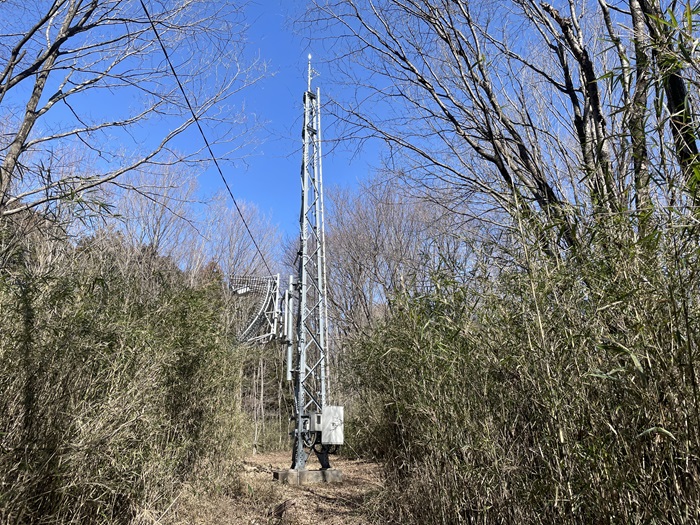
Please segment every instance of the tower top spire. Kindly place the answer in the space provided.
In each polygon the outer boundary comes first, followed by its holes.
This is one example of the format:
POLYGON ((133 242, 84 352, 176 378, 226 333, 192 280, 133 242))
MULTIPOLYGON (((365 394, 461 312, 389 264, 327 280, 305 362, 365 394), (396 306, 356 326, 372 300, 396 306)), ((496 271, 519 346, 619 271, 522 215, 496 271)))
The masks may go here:
POLYGON ((312 69, 311 62, 312 56, 309 52, 308 57, 308 91, 311 91, 312 71, 312 69))

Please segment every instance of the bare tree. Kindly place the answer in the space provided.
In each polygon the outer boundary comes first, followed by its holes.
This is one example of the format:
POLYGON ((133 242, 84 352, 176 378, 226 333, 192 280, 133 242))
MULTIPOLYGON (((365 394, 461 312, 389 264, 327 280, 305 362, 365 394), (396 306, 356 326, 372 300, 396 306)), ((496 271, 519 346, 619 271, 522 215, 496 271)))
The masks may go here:
POLYGON ((197 223, 198 232, 191 231, 191 236, 182 245, 186 254, 183 254, 186 268, 192 271, 202 268, 210 262, 214 262, 225 276, 235 275, 244 276, 254 275, 265 276, 275 269, 274 262, 278 259, 277 255, 280 243, 280 235, 278 230, 253 204, 237 202, 243 218, 230 203, 228 196, 220 193, 207 203, 197 223), (243 219, 249 228, 244 225, 243 219))
POLYGON ((170 258, 193 278, 208 267, 215 268, 225 276, 267 275, 274 267, 279 249, 279 230, 253 205, 242 201, 232 205, 229 195, 222 193, 209 197, 202 196, 197 184, 197 172, 182 166, 165 165, 156 167, 151 171, 128 174, 115 185, 114 191, 106 191, 104 198, 118 223, 116 227, 133 246, 147 247, 155 254, 170 258))
POLYGON ((422 190, 450 188, 454 198, 470 200, 472 214, 484 217, 496 209, 528 225, 548 254, 583 251, 590 244, 591 226, 614 217, 627 217, 631 234, 643 237, 654 210, 651 197, 666 198, 670 190, 676 205, 693 195, 697 157, 697 123, 693 115, 693 93, 687 87, 696 81, 697 49, 692 20, 678 3, 663 9, 658 1, 630 0, 626 8, 585 0, 553 5, 535 0, 472 2, 449 0, 344 0, 317 3, 309 19, 314 23, 325 22, 332 35, 333 48, 346 59, 330 61, 355 89, 354 101, 339 101, 338 115, 348 124, 348 133, 359 138, 378 137, 387 142, 395 166, 404 170, 405 179, 422 190), (655 192, 651 181, 660 181, 663 191, 655 192))
POLYGON ((329 288, 330 312, 334 326, 341 334, 348 335, 371 327, 389 311, 391 301, 395 294, 408 290, 423 292, 432 287, 431 278, 436 271, 451 269, 445 265, 457 266, 457 258, 461 263, 469 253, 463 234, 463 228, 457 226, 461 218, 426 200, 409 196, 396 180, 382 181, 375 180, 362 186, 359 191, 335 190, 329 194, 330 210, 328 226, 329 288))
POLYGON ((121 223, 121 229, 132 244, 149 246, 156 254, 170 257, 177 261, 181 261, 186 257, 185 248, 187 239, 198 234, 200 226, 195 213, 197 182, 196 175, 184 166, 164 165, 151 172, 139 172, 126 175, 119 183, 117 192, 110 200, 114 202, 113 209, 121 223))
POLYGON ((11 0, 0 4, 3 27, 0 34, 0 114, 4 123, 0 146, 0 215, 11 215, 39 205, 49 206, 59 199, 81 200, 83 192, 137 168, 183 161, 200 162, 202 149, 184 148, 178 141, 196 120, 190 113, 154 33, 154 26, 168 51, 200 125, 228 123, 227 127, 208 126, 212 142, 222 138, 240 148, 245 124, 240 112, 228 105, 232 96, 259 78, 263 65, 255 61, 246 66, 241 60, 245 26, 240 6, 210 1, 180 0, 176 2, 148 4, 130 0, 68 0, 25 2, 11 0), (177 155, 174 148, 187 153, 177 155))

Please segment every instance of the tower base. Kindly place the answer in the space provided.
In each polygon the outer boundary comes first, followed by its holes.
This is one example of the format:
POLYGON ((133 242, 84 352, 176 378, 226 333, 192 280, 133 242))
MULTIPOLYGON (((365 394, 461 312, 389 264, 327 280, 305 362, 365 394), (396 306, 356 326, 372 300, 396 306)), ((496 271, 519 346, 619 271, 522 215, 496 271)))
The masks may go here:
POLYGON ((322 483, 338 483, 342 482, 342 471, 335 469, 311 470, 301 470, 287 469, 273 472, 273 479, 282 483, 286 483, 290 485, 302 485, 322 483))

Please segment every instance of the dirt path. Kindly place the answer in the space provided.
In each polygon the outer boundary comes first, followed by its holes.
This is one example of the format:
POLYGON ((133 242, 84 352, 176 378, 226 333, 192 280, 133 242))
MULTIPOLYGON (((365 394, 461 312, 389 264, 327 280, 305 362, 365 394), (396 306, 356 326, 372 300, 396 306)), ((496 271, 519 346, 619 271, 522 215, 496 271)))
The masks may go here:
MULTIPOLYGON (((242 477, 229 489, 222 487, 215 491, 198 491, 196 485, 187 487, 172 505, 166 520, 157 522, 175 525, 371 525, 368 509, 372 507, 373 496, 381 486, 380 467, 375 463, 331 457, 331 465, 343 473, 343 483, 327 483, 299 486, 283 484, 273 480, 273 471, 289 468, 291 452, 276 452, 249 456, 243 463, 242 477)), ((313 457, 308 466, 313 469, 318 467, 313 457)))
MULTIPOLYGON (((245 478, 252 490, 269 490, 268 496, 270 500, 265 513, 261 515, 259 505, 257 516, 245 515, 245 521, 239 522, 253 525, 284 524, 305 525, 318 524, 341 525, 365 525, 369 523, 365 507, 368 499, 380 486, 379 468, 376 464, 360 461, 331 457, 333 467, 343 472, 343 482, 307 485, 303 486, 291 486, 273 481, 273 471, 289 468, 291 454, 287 452, 252 455, 244 462, 245 478)), ((309 463, 309 468, 317 468, 313 456, 309 463)))

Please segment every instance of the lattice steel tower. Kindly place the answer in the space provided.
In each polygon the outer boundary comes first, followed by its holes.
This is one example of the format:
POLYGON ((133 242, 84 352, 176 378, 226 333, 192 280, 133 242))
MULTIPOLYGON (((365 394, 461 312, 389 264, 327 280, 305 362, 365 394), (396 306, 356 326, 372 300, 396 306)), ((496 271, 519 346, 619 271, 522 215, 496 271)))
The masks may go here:
POLYGON ((296 300, 296 309, 292 306, 288 292, 285 298, 286 309, 288 379, 294 380, 295 410, 295 424, 292 469, 305 470, 308 457, 312 451, 316 453, 323 468, 328 468, 328 452, 332 446, 342 443, 342 407, 327 407, 327 363, 328 347, 327 292, 321 140, 320 90, 312 91, 312 77, 311 58, 309 54, 308 85, 304 94, 303 153, 301 172, 302 199, 300 217, 300 239, 296 282, 292 286, 296 300), (292 313, 296 314, 295 338, 291 333, 292 313))

